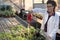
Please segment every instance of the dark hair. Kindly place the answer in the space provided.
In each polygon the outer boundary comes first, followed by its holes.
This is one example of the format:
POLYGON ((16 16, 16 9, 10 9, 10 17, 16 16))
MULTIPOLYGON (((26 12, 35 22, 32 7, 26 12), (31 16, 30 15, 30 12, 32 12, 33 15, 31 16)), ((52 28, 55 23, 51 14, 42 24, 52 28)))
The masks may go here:
POLYGON ((54 10, 53 10, 54 12, 57 5, 57 3, 56 2, 51 0, 52 1, 47 1, 47 4, 52 4, 53 7, 54 5, 54 10))
POLYGON ((52 4, 52 6, 56 7, 57 5, 55 1, 47 1, 47 4, 52 4))
POLYGON ((20 12, 24 11, 26 9, 21 9, 20 12))

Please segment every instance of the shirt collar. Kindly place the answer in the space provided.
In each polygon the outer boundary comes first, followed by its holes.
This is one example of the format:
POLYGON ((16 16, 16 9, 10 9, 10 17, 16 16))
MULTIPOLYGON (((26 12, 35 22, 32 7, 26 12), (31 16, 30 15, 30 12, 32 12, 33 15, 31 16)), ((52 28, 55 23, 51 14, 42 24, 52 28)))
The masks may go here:
POLYGON ((54 11, 53 16, 55 16, 55 12, 54 11))
MULTIPOLYGON (((55 16, 55 12, 54 12, 52 16, 55 16)), ((48 12, 48 11, 47 10, 47 12, 48 12)))

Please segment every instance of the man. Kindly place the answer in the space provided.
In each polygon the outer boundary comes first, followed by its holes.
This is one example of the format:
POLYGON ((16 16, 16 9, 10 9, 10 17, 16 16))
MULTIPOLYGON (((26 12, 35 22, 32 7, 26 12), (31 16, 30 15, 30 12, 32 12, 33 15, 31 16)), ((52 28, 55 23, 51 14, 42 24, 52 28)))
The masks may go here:
POLYGON ((27 17, 28 27, 30 27, 30 23, 32 20, 32 12, 30 10, 29 13, 26 14, 27 17))
POLYGON ((43 22, 41 28, 41 29, 46 36, 46 39, 49 40, 55 40, 56 39, 55 36, 56 38, 56 33, 58 29, 59 25, 59 17, 56 13, 55 10, 57 5, 55 1, 47 1, 47 11, 48 12, 44 13, 43 18, 43 22))
POLYGON ((22 19, 23 17, 23 16, 25 9, 22 8, 20 11, 19 15, 22 19))
POLYGON ((32 19, 32 12, 30 10, 29 13, 25 16, 27 16, 27 22, 30 23, 32 19))

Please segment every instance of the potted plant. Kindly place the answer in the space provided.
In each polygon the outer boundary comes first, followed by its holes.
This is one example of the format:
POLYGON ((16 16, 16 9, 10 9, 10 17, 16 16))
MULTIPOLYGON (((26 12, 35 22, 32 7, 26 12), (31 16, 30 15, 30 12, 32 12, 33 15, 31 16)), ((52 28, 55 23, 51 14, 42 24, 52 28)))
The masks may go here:
POLYGON ((10 17, 10 15, 9 11, 5 10, 4 14, 6 18, 7 17, 10 17))
POLYGON ((0 11, 0 17, 11 17, 15 16, 11 6, 9 5, 1 5, 0 8, 1 6, 0 11))
POLYGON ((14 11, 10 11, 11 13, 11 17, 15 17, 15 15, 14 11))
POLYGON ((11 11, 5 10, 3 14, 4 16, 2 17, 8 17, 6 18, 13 17, 13 12, 11 11))

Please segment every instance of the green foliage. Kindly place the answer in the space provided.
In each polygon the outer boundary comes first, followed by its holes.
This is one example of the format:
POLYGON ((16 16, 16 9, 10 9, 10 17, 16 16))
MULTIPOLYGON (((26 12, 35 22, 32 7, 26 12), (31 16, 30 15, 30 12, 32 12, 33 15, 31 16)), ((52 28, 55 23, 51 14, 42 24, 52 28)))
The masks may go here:
POLYGON ((31 26, 29 29, 21 25, 16 25, 18 26, 12 27, 9 28, 10 32, 11 33, 7 32, 4 32, 0 33, 0 39, 3 40, 3 39, 6 40, 4 39, 9 40, 44 40, 44 38, 41 34, 38 38, 35 34, 36 33, 36 29, 35 28, 31 26))
POLYGON ((0 35, 0 39, 1 39, 5 36, 4 32, 1 32, 0 35))
POLYGON ((11 11, 12 9, 13 8, 9 5, 0 5, 0 10, 3 11, 7 10, 11 11))
POLYGON ((11 6, 9 5, 0 5, 0 15, 4 16, 8 16, 15 15, 13 11, 11 6))

